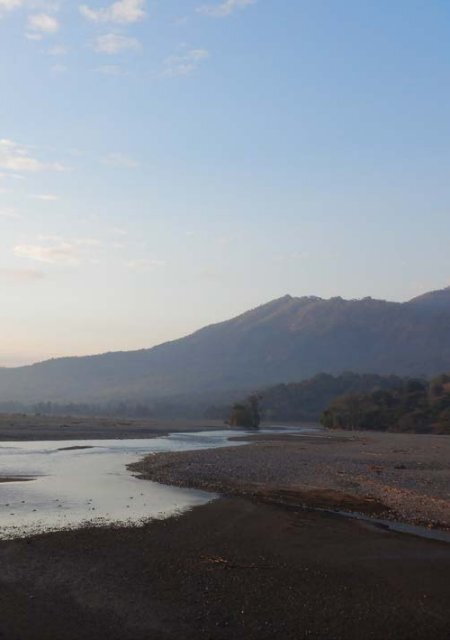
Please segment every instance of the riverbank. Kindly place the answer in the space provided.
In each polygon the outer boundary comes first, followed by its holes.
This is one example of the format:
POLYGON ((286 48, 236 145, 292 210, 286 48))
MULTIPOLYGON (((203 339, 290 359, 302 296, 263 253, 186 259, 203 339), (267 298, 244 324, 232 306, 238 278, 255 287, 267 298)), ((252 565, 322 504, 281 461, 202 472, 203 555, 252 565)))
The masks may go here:
POLYGON ((223 429, 223 421, 205 420, 167 420, 145 419, 112 418, 108 417, 54 416, 17 414, 0 414, 0 442, 17 441, 39 441, 105 439, 143 439, 164 436, 170 433, 223 429))
POLYGON ((229 495, 249 496, 268 502, 298 506, 360 512, 407 523, 450 530, 450 437, 412 434, 330 432, 319 437, 292 435, 256 435, 248 445, 211 450, 155 454, 128 467, 141 477, 166 484, 203 489, 229 495))
POLYGON ((224 498, 183 515, 137 528, 69 531, 0 543, 0 637, 6 640, 79 640, 83 638, 98 640, 232 640, 243 637, 247 640, 300 640, 304 638, 359 640, 421 640, 426 637, 447 640, 450 626, 448 603, 450 596, 450 545, 387 532, 369 524, 236 498, 224 498))

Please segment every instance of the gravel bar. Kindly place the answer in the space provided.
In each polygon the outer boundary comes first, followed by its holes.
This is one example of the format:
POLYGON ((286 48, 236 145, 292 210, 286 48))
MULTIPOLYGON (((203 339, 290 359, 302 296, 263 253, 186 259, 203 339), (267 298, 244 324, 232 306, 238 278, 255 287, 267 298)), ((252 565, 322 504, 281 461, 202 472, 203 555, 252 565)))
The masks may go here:
POLYGON ((230 495, 244 495, 278 503, 362 513, 432 528, 450 529, 450 436, 442 436, 369 432, 333 432, 322 437, 274 435, 256 435, 250 444, 219 449, 173 453, 160 453, 148 456, 128 467, 141 477, 166 484, 203 489, 230 495))

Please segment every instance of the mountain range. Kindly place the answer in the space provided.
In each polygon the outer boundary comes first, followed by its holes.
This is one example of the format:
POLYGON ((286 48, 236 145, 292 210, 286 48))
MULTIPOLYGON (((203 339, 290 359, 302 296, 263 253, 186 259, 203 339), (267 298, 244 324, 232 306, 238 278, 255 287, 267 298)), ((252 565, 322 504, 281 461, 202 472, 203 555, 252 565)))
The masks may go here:
POLYGON ((336 374, 347 371, 408 376, 428 376, 450 370, 450 287, 425 294, 403 303, 367 298, 355 299, 284 296, 226 321, 206 327, 186 337, 148 349, 125 352, 115 352, 92 356, 59 358, 23 367, 0 369, 0 401, 37 402, 42 401, 65 402, 105 402, 124 399, 142 402, 171 397, 206 396, 235 391, 249 390, 280 382, 300 381, 321 372, 336 374))

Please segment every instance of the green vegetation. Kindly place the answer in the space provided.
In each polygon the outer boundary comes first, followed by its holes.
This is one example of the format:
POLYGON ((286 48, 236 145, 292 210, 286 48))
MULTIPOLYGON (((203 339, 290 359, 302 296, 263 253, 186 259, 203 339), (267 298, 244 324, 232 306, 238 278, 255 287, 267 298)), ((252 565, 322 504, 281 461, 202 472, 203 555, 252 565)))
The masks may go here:
POLYGON ((247 403, 237 403, 233 406, 230 417, 228 421, 231 426, 250 428, 258 428, 260 424, 259 399, 257 395, 253 395, 248 398, 247 403))
POLYGON ((366 394, 356 393, 347 394, 336 398, 322 414, 321 421, 324 426, 331 429, 372 430, 423 433, 450 434, 450 375, 443 374, 428 382, 421 380, 410 379, 405 381, 396 388, 390 390, 378 389, 366 394))
POLYGON ((295 383, 280 384, 267 388, 261 392, 261 413, 264 421, 296 421, 301 420, 318 421, 322 413, 336 397, 346 394, 363 394, 378 390, 388 390, 396 388, 401 385, 404 379, 397 376, 384 376, 373 374, 360 374, 348 372, 337 376, 322 373, 310 379, 295 383))

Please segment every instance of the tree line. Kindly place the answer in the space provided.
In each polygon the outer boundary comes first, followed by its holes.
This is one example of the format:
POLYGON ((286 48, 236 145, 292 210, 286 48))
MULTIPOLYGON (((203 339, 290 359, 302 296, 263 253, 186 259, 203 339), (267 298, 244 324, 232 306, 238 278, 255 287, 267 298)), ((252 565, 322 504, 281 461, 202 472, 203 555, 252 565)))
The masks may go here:
MULTIPOLYGON (((389 390, 400 386, 405 379, 397 376, 383 376, 375 374, 361 374, 350 372, 346 372, 336 376, 324 373, 319 374, 309 379, 298 382, 284 383, 274 385, 258 391, 253 396, 258 396, 258 407, 261 419, 266 422, 272 422, 307 421, 318 422, 322 414, 329 406, 336 397, 346 394, 358 394, 370 392, 377 389, 389 390)), ((230 405, 222 407, 218 406, 208 408, 207 417, 224 419, 230 416, 230 405)), ((235 407, 251 405, 251 397, 247 400, 241 401, 235 407)))
POLYGON ((390 390, 378 389, 366 394, 348 394, 335 398, 328 408, 322 413, 321 422, 326 428, 333 429, 360 430, 375 430, 400 432, 450 434, 450 374, 443 374, 429 381, 414 379, 406 380, 396 388, 390 390))

